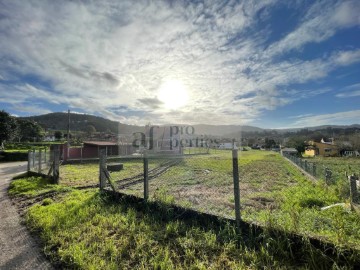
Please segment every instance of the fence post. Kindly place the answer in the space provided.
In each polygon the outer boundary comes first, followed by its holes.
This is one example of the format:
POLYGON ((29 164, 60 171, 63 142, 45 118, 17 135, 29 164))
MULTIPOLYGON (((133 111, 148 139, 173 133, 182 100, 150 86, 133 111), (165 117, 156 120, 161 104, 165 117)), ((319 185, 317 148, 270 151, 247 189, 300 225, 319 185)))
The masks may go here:
POLYGON ((307 173, 308 169, 308 164, 306 159, 304 162, 304 169, 307 173))
POLYGON ((32 152, 33 152, 32 155, 32 164, 33 164, 32 168, 35 168, 35 155, 36 157, 35 152, 36 154, 35 149, 33 149, 32 152))
POLYGON ((239 178, 238 159, 238 151, 237 149, 233 149, 232 151, 233 167, 233 175, 234 193, 235 213, 236 222, 238 233, 240 233, 240 224, 241 220, 240 209, 240 193, 239 178))
POLYGON ((59 184, 59 167, 60 153, 59 146, 57 146, 54 148, 54 152, 53 171, 53 180, 55 184, 59 184))
POLYGON ((106 184, 105 170, 104 170, 106 166, 106 158, 105 151, 106 150, 102 149, 99 154, 99 185, 101 190, 105 188, 106 184))
POLYGON ((317 164, 313 163, 313 169, 312 167, 313 171, 312 173, 314 177, 318 176, 316 174, 316 165, 317 164))
POLYGON ((357 203, 358 201, 358 193, 356 183, 357 177, 354 175, 350 176, 348 176, 348 177, 350 184, 350 198, 352 203, 357 203))
POLYGON ((42 151, 40 148, 39 150, 38 165, 38 173, 41 173, 42 167, 41 169, 42 165, 41 167, 42 159, 42 151))
POLYGON ((31 164, 30 166, 31 162, 31 150, 28 150, 28 158, 27 171, 30 172, 31 164))
POLYGON ((44 162, 46 165, 47 159, 47 149, 45 146, 44 153, 44 162))
POLYGON ((144 200, 147 201, 149 196, 149 192, 148 173, 148 158, 147 151, 145 150, 143 156, 144 174, 144 200))
POLYGON ((330 185, 331 184, 332 172, 330 169, 326 168, 325 169, 325 181, 327 185, 330 185))

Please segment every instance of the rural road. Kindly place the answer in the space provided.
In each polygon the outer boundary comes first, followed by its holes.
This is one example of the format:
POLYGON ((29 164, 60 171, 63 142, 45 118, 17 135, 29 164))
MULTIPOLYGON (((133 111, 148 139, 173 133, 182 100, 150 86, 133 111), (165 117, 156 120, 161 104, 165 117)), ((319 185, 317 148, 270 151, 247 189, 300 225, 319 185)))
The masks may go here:
POLYGON ((21 220, 15 206, 11 202, 7 194, 7 189, 12 177, 19 173, 26 171, 27 162, 12 162, 10 163, 0 163, 0 270, 21 269, 53 269, 50 263, 46 259, 39 248, 37 243, 30 235, 25 226, 21 224, 21 220))

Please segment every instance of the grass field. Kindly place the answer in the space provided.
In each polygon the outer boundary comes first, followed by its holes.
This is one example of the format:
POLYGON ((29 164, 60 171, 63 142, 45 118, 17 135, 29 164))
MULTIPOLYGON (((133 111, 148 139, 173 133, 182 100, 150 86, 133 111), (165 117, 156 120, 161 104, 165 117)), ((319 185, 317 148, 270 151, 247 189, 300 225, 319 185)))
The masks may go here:
MULTIPOLYGON (((349 210, 348 200, 340 196, 339 185, 327 186, 322 179, 315 182, 310 180, 289 162, 277 153, 272 151, 242 151, 239 156, 241 207, 242 218, 247 221, 317 237, 341 244, 346 244, 360 248, 360 220, 358 216, 349 210), (346 203, 345 207, 336 207, 323 211, 319 208, 331 205, 337 203, 346 203)), ((182 159, 179 164, 171 168, 157 178, 150 181, 150 197, 154 200, 162 200, 212 214, 233 218, 234 214, 232 167, 231 151, 213 151, 209 155, 189 156, 182 159)), ((98 183, 98 164, 84 164, 80 165, 65 165, 61 167, 61 184, 68 186, 78 186, 98 183)), ((143 167, 142 160, 129 159, 123 161, 125 170, 111 174, 115 184, 120 183, 122 179, 141 174, 143 167)), ((143 184, 139 183, 119 191, 143 197, 143 184)), ((149 163, 149 169, 156 168, 168 160, 156 159, 151 159, 149 163)))
MULTIPOLYGON (((311 249, 305 251, 301 259, 286 247, 283 242, 270 236, 263 236, 264 245, 254 248, 246 245, 236 248, 234 240, 234 228, 203 228, 195 224, 186 224, 167 215, 167 209, 160 213, 144 211, 125 202, 114 204, 96 190, 74 190, 78 186, 84 186, 98 183, 98 164, 84 164, 80 165, 65 165, 60 168, 61 186, 48 185, 42 178, 19 179, 13 182, 9 192, 13 197, 24 198, 33 204, 26 214, 27 223, 32 229, 40 232, 45 245, 45 252, 55 260, 71 268, 92 269, 100 267, 106 269, 179 269, 183 268, 202 269, 288 268, 301 267, 319 268, 329 265, 329 258, 311 249)), ((295 167, 277 153, 262 151, 244 151, 239 155, 240 165, 241 214, 244 220, 261 224, 268 228, 279 228, 285 231, 328 240, 341 247, 353 247, 360 250, 360 217, 345 207, 334 207, 321 212, 320 207, 347 201, 338 196, 337 186, 326 186, 322 180, 314 182, 308 179, 295 167)), ((217 151, 207 155, 186 157, 158 177, 150 181, 150 190, 151 200, 158 200, 182 205, 190 208, 223 216, 234 216, 231 151, 217 151)), ((115 184, 123 179, 142 173, 142 160, 123 160, 125 170, 111 174, 115 184)), ((120 191, 141 196, 143 188, 141 184, 135 184, 120 191)), ((165 160, 150 160, 150 169, 160 166, 165 160)), ((350 267, 352 259, 348 258, 350 267)))

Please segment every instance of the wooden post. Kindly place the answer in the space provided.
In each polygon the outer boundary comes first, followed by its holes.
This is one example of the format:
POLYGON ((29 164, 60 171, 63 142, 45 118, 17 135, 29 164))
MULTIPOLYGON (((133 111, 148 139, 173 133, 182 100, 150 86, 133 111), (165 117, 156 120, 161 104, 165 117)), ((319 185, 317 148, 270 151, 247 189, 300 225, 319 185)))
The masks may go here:
POLYGON ((307 173, 308 169, 308 163, 306 159, 304 162, 304 169, 307 173))
POLYGON ((313 163, 313 169, 312 167, 313 171, 312 173, 314 177, 318 176, 316 174, 316 165, 317 164, 313 163))
POLYGON ((47 161, 47 155, 46 157, 47 152, 47 148, 45 146, 44 153, 44 163, 48 162, 47 161))
POLYGON ((41 167, 42 163, 42 151, 43 150, 39 149, 39 153, 38 162, 39 163, 38 166, 38 173, 41 173, 42 167, 41 169, 42 165, 41 167))
POLYGON ((59 146, 56 146, 54 149, 54 154, 53 167, 54 165, 53 172, 53 180, 55 184, 59 184, 59 167, 60 155, 60 151, 59 146))
POLYGON ((105 149, 101 149, 99 155, 99 178, 100 184, 99 182, 100 188, 101 190, 105 188, 106 184, 106 174, 105 176, 106 160, 105 149))
POLYGON ((30 172, 31 168, 31 150, 29 150, 28 153, 28 158, 27 171, 30 172))
POLYGON ((35 152, 36 154, 35 149, 33 149, 32 152, 33 152, 32 155, 32 164, 33 164, 32 168, 35 168, 35 152))
POLYGON ((149 191, 148 174, 148 158, 146 150, 144 152, 143 160, 144 178, 144 200, 147 201, 149 196, 149 191))
POLYGON ((240 195, 239 178, 238 159, 238 151, 237 149, 233 149, 232 151, 233 167, 233 176, 234 192, 235 212, 236 223, 237 227, 238 233, 240 233, 240 224, 241 220, 240 209, 240 195))
POLYGON ((354 203, 358 203, 358 193, 356 183, 357 177, 354 175, 350 176, 348 176, 348 177, 350 184, 350 194, 351 202, 354 203))

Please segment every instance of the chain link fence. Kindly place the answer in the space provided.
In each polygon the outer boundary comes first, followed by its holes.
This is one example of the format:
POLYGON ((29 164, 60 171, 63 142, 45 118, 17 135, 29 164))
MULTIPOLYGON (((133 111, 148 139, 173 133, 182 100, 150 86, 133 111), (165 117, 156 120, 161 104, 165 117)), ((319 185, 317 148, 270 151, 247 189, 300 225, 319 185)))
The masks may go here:
POLYGON ((51 166, 52 154, 51 156, 52 150, 51 152, 49 148, 45 148, 41 149, 37 149, 31 150, 28 153, 28 171, 39 173, 43 173, 43 174, 48 172, 51 166))
POLYGON ((319 179, 324 179, 327 184, 331 184, 335 182, 335 178, 336 179, 340 177, 340 175, 335 175, 331 169, 324 166, 319 165, 313 162, 310 162, 299 157, 292 155, 287 154, 283 154, 283 156, 299 167, 312 176, 319 179))

